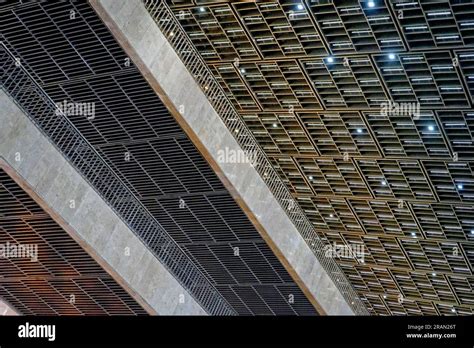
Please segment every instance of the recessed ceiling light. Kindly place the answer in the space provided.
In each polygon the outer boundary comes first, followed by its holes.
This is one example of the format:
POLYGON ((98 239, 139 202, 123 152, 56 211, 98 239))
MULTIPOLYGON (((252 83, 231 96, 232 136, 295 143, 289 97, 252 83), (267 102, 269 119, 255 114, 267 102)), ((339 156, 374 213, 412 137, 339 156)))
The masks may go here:
POLYGON ((298 4, 297 7, 298 10, 303 10, 304 8, 304 6, 302 4, 298 4))
POLYGON ((455 313, 457 311, 455 310, 457 309, 453 308, 452 307, 451 312, 455 313))
POLYGON ((332 57, 327 57, 326 60, 328 63, 333 63, 334 62, 334 58, 332 57))
POLYGON ((309 176, 309 180, 313 180, 313 176, 309 176))
POLYGON ((432 273, 432 276, 436 277, 436 273, 432 273))
POLYGON ((375 2, 373 1, 369 1, 368 3, 368 7, 372 8, 375 7, 375 2))
POLYGON ((335 216, 332 214, 329 215, 331 219, 332 218, 335 216))
POLYGON ((460 191, 461 190, 463 189, 463 185, 462 184, 458 184, 457 187, 460 191))
POLYGON ((277 128, 278 125, 275 123, 273 123, 273 127, 276 128, 277 128))
POLYGON ((206 11, 204 7, 200 7, 199 11, 200 9, 200 12, 205 12, 206 11))
POLYGON ((413 232, 410 234, 414 237, 417 235, 415 234, 417 233, 413 232))
POLYGON ((359 134, 363 132, 361 128, 358 128, 357 130, 357 134, 358 132, 359 134))
POLYGON ((471 230, 470 234, 471 233, 473 236, 474 234, 474 230, 471 230))
POLYGON ((396 58, 395 54, 391 53, 388 55, 389 59, 394 60, 396 58))
POLYGON ((241 73, 245 73, 247 71, 243 68, 241 69, 240 70, 241 73))
POLYGON ((428 126, 428 128, 429 131, 434 131, 435 129, 436 128, 432 125, 428 126))
POLYGON ((388 185, 387 184, 386 181, 382 180, 384 181, 381 181, 381 185, 384 186, 388 185))
POLYGON ((383 295, 383 298, 386 299, 387 297, 387 295, 383 295))

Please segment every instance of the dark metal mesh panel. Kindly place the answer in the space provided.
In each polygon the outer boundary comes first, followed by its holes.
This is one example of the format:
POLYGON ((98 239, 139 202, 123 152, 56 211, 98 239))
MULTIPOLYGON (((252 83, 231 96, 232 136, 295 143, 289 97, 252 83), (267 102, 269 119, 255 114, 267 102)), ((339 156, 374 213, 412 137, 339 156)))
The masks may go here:
POLYGON ((88 4, 68 2, 16 6, 12 12, 4 12, 5 24, 2 28, 6 45, 11 54, 4 53, 4 88, 111 206, 209 313, 222 315, 241 314, 275 314, 283 311, 289 314, 317 314, 314 308, 288 274, 194 146, 132 63, 128 66, 123 65, 127 58, 106 28, 88 4), (55 104, 65 100, 75 102, 95 102, 95 120, 78 115, 55 115, 55 104), (247 300, 246 294, 254 294, 262 302, 249 303, 242 313, 240 303, 247 300), (220 291, 230 286, 239 286, 240 292, 233 293, 220 291), (69 20, 70 9, 75 10, 75 20, 69 20), (22 63, 18 68, 13 62, 19 56, 22 63), (186 203, 180 209, 180 199, 186 203), (291 290, 272 290, 281 287, 291 290), (123 159, 127 153, 130 160, 123 159), (257 292, 257 288, 268 289, 257 292), (263 312, 260 308, 270 308, 263 312))

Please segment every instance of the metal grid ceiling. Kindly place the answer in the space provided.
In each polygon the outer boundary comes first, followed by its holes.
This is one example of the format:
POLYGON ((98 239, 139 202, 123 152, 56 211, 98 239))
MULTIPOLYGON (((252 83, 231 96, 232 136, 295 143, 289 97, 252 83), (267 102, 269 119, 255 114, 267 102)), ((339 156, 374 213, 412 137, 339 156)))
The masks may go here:
POLYGON ((15 310, 24 315, 147 315, 146 311, 90 256, 2 169, 0 169, 0 245, 36 245, 38 261, 31 261, 32 258, 0 257, 0 297, 8 302, 15 310))
MULTIPOLYGON (((81 158, 81 148, 89 161, 94 157, 85 150, 90 143, 103 162, 92 169, 81 166, 85 177, 110 170, 125 189, 120 196, 108 196, 101 191, 106 190, 102 183, 96 183, 96 187, 114 208, 126 201, 138 201, 155 224, 166 232, 192 262, 192 267, 173 269, 173 259, 169 258, 163 263, 180 274, 179 278, 203 305, 197 289, 203 286, 187 280, 187 271, 196 267, 217 291, 203 306, 211 313, 252 315, 263 314, 316 315, 316 311, 291 278, 205 161, 177 124, 148 84, 133 65, 128 68, 125 63, 127 57, 88 4, 64 2, 60 3, 37 3, 17 6, 1 12, 2 18, 1 29, 5 45, 34 79, 44 93, 56 103, 66 100, 74 102, 95 102, 95 120, 89 120, 83 116, 67 116, 87 142, 74 149, 74 158, 81 158), (220 305, 216 298, 223 298, 230 306, 231 312, 220 305), (76 19, 70 20, 70 10, 74 11, 76 19), (130 160, 125 160, 125 154, 130 154, 130 160), (186 203, 180 208, 180 199, 186 203)), ((142 235, 143 240, 158 254, 169 245, 142 235)), ((17 102, 32 114, 37 107, 27 100, 17 98, 17 102)), ((64 152, 72 147, 61 139, 52 138, 64 152)), ((49 127, 48 118, 56 117, 51 113, 42 115, 42 129, 49 127)), ((144 226, 133 224, 133 229, 139 234, 143 234, 144 226)))
POLYGON ((474 222, 472 218, 474 195, 473 149, 474 45, 474 1, 468 0, 377 0, 371 1, 343 0, 288 0, 256 2, 238 1, 167 1, 181 26, 285 184, 313 224, 318 234, 326 243, 363 244, 366 254, 365 263, 347 259, 336 260, 372 315, 439 315, 472 314, 474 310, 474 222), (382 102, 390 101, 400 103, 420 103, 418 116, 381 113, 382 102))

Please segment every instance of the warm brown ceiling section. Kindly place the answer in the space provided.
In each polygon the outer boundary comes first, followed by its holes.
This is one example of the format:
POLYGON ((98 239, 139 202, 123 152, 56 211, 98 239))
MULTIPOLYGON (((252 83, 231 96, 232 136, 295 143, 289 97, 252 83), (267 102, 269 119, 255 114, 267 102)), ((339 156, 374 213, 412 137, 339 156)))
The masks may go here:
POLYGON ((474 314, 474 154, 474 115, 472 108, 474 85, 474 12, 472 1, 408 1, 402 0, 346 1, 197 1, 168 1, 176 18, 282 179, 305 212, 323 241, 347 245, 362 245, 366 253, 364 262, 340 257, 338 262, 371 314, 474 314), (417 117, 401 112, 384 114, 381 110, 386 100, 402 103, 418 103, 421 109, 417 117))
POLYGON ((0 246, 4 257, 0 257, 0 297, 6 301, 20 313, 26 315, 147 315, 146 311, 57 223, 0 167, 0 246), (20 254, 20 244, 24 250, 20 254))

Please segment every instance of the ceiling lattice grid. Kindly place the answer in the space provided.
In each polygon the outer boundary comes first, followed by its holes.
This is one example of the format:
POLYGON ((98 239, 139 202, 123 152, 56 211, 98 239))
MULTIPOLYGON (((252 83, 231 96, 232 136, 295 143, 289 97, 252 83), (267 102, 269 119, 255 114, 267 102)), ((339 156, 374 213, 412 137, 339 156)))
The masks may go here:
MULTIPOLYGON (((200 153, 132 62, 126 65, 128 57, 88 2, 65 1, 61 2, 19 2, 0 6, 0 48, 1 86, 48 137, 102 197, 210 315, 319 315, 314 306, 278 259, 200 153), (94 120, 74 113, 58 117, 55 105, 64 101, 93 102, 95 110, 94 120)), ((279 74, 286 74, 287 65, 282 63, 279 74)), ((295 96, 304 87, 291 91, 295 96)), ((318 103, 313 93, 311 103, 318 103)), ((302 69, 298 78, 305 78, 302 69)))
POLYGON ((293 196, 304 210, 321 239, 328 243, 363 246, 366 253, 364 262, 343 258, 337 261, 370 312, 379 315, 435 315, 472 314, 474 310, 474 221, 472 217, 474 196, 474 114, 472 107, 474 92, 474 1, 460 0, 363 0, 324 0, 238 1, 167 1, 178 21, 293 196), (414 109, 402 109, 403 104, 414 109))

